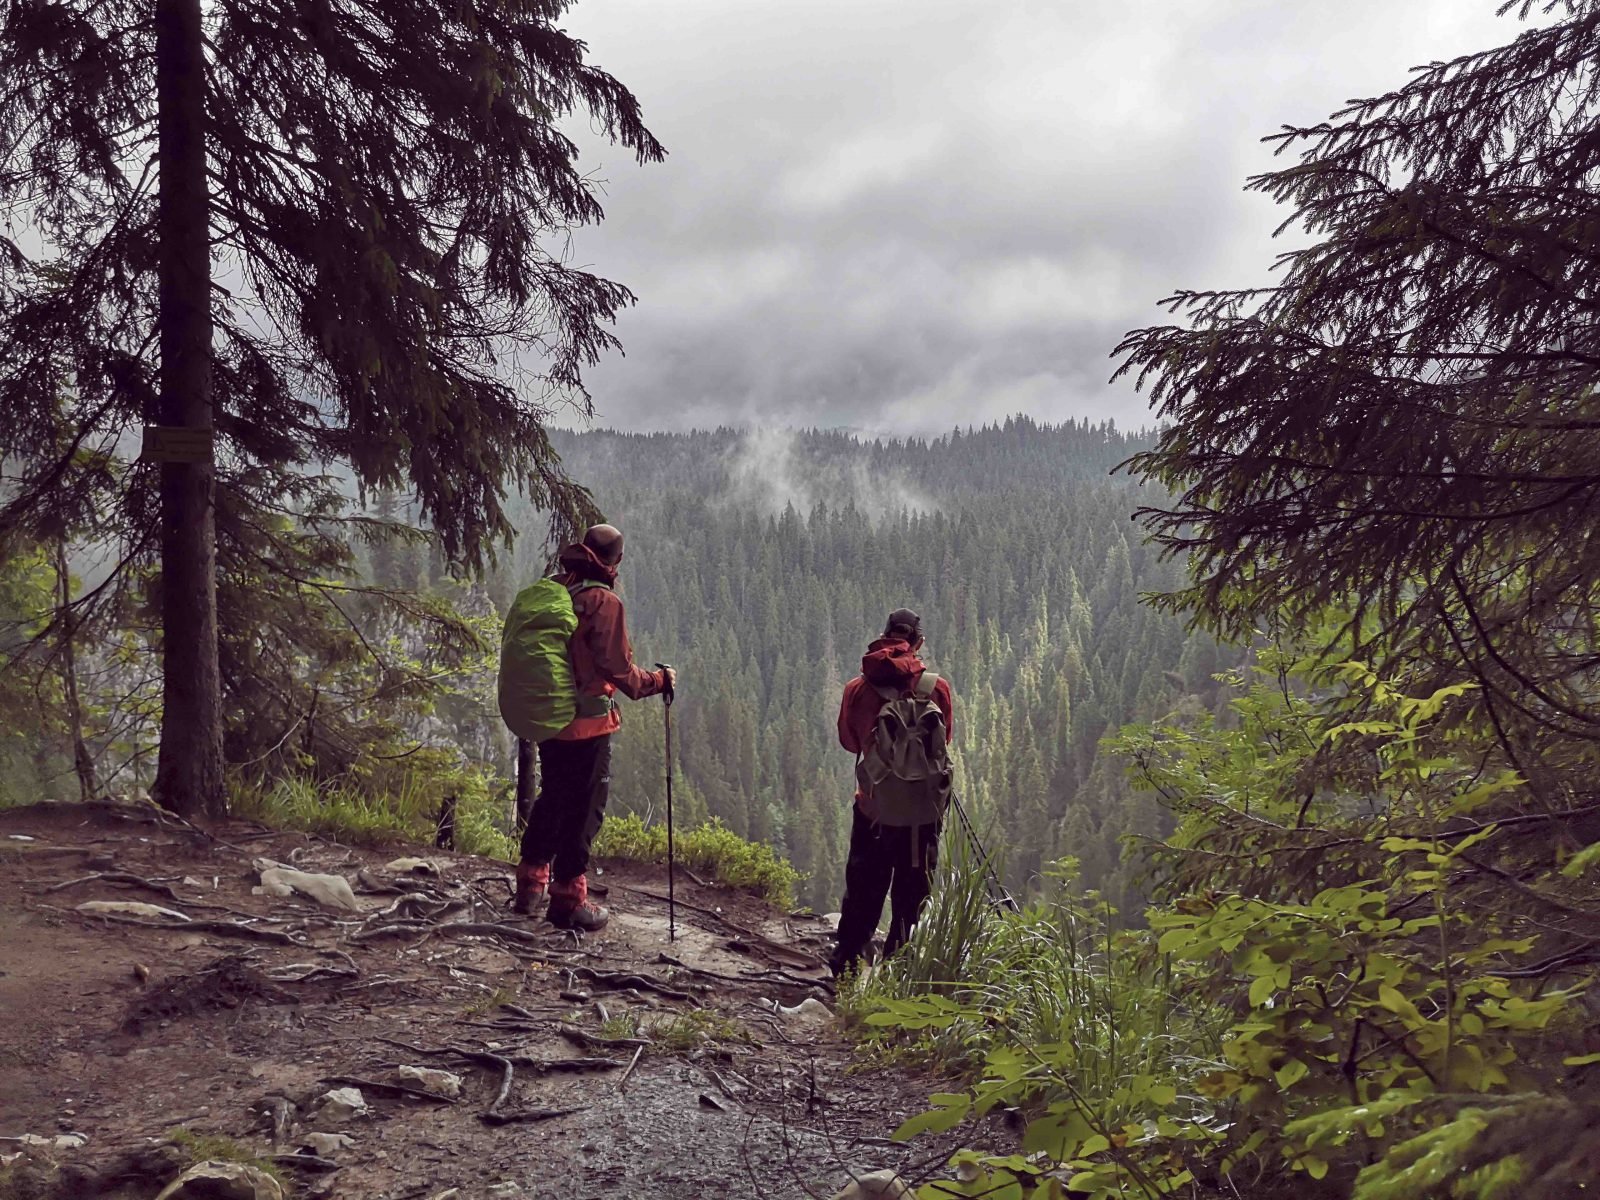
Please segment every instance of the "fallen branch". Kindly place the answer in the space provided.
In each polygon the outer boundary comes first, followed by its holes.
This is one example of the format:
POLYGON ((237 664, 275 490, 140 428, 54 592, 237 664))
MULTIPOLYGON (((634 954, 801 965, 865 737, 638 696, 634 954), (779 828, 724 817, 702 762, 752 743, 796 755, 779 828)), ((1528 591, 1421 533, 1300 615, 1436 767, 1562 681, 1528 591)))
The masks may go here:
POLYGON ((556 1028, 557 1034, 582 1047, 589 1048, 630 1049, 650 1046, 650 1040, 641 1038, 613 1038, 594 1035, 567 1023, 559 1023, 556 1028))
POLYGON ((495 1097, 480 1117, 483 1121, 492 1123, 497 1120, 499 1106, 508 1099, 514 1076, 514 1064, 508 1059, 486 1053, 480 1056, 476 1054, 470 1056, 476 1060, 480 1058, 489 1060, 500 1066, 503 1073, 499 1089, 495 1097))
POLYGON ((192 903, 179 895, 170 885, 155 882, 127 872, 113 871, 104 871, 61 882, 44 889, 43 894, 48 894, 64 890, 87 883, 101 881, 139 887, 163 896, 177 903, 192 903))
POLYGON ((637 1067, 645 1048, 641 1045, 636 1051, 629 1065, 616 1086, 616 1092, 621 1093, 637 1067))
POLYGON ((771 969, 751 974, 731 975, 693 966, 663 952, 658 955, 656 962, 690 972, 698 976, 722 982, 743 983, 784 982, 799 986, 821 988, 831 994, 837 989, 831 980, 821 978, 811 979, 795 975, 779 969, 771 969))
POLYGON ((305 1153, 275 1153, 267 1156, 269 1161, 277 1165, 325 1173, 339 1170, 341 1165, 327 1158, 305 1153))
POLYGON ((401 1085, 350 1076, 336 1075, 321 1078, 318 1082, 339 1086, 353 1086, 365 1091, 369 1090, 375 1093, 412 1098, 436 1103, 453 1104, 457 1102, 452 1098, 401 1085))
POLYGON ((269 1111, 273 1129, 271 1143, 274 1148, 281 1146, 287 1141, 291 1122, 292 1105, 286 1097, 277 1096, 272 1098, 272 1103, 269 1111))
POLYGON ((127 872, 115 871, 101 871, 50 886, 37 894, 46 895, 92 882, 113 883, 146 890, 163 897, 174 903, 191 907, 215 910, 255 919, 268 920, 274 919, 206 900, 180 895, 171 885, 148 879, 127 872))
POLYGON ((541 1073, 558 1072, 582 1072, 607 1070, 619 1068, 624 1065, 620 1060, 600 1057, 561 1059, 537 1059, 523 1055, 513 1056, 513 1062, 541 1073))
POLYGON ((485 1123, 497 1126, 518 1123, 534 1123, 586 1111, 588 1106, 578 1106, 561 1109, 527 1109, 509 1113, 483 1114, 481 1118, 485 1123))
POLYGON ((399 914, 402 919, 418 920, 430 923, 438 923, 440 918, 452 912, 465 910, 468 906, 464 899, 452 897, 436 897, 413 890, 398 895, 394 901, 385 908, 369 915, 364 923, 370 926, 377 924, 382 918, 399 914))
POLYGON ((79 914, 101 920, 154 929, 209 933, 265 942, 272 944, 305 947, 307 942, 284 932, 256 928, 229 921, 202 919, 183 922, 156 922, 109 913, 79 914))
POLYGON ((361 943, 386 937, 417 933, 454 936, 465 935, 496 937, 547 953, 552 949, 548 935, 540 935, 527 932, 512 925, 487 922, 449 922, 441 923, 419 920, 402 920, 363 930, 351 935, 350 940, 361 943))
POLYGON ((578 966, 573 969, 574 974, 608 989, 636 988, 652 991, 667 998, 699 1006, 699 1000, 686 991, 674 988, 662 981, 650 976, 625 972, 604 972, 585 966, 578 966))
POLYGON ((266 977, 276 983, 301 983, 323 978, 355 979, 360 977, 359 970, 344 969, 309 963, 297 963, 268 969, 265 973, 266 977), (302 971, 297 975, 283 974, 293 970, 302 971))

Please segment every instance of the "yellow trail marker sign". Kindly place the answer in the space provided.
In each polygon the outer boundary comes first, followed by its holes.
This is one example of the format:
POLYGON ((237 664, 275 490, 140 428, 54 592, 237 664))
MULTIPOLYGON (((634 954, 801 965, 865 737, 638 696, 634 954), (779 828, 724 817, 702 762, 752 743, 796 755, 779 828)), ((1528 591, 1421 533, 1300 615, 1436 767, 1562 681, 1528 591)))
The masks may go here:
POLYGON ((145 425, 143 431, 141 460, 155 462, 204 463, 212 461, 214 441, 213 429, 176 426, 145 425))

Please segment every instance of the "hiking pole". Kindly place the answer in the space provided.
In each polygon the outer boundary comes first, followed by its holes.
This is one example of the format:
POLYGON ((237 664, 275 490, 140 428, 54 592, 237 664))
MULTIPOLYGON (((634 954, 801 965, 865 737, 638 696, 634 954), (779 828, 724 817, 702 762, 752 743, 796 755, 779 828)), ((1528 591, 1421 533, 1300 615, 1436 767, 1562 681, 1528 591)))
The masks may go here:
POLYGON ((669 942, 675 941, 675 861, 673 803, 673 751, 671 710, 675 697, 675 692, 667 672, 673 670, 666 664, 657 662, 656 667, 663 671, 663 678, 668 680, 664 694, 665 757, 666 761, 666 799, 669 889, 669 942))
POLYGON ((970 844, 982 863, 986 876, 991 899, 1014 912, 1020 912, 1020 907, 1000 880, 993 866, 992 859, 984 847, 958 795, 952 792, 952 799, 957 815, 970 844))

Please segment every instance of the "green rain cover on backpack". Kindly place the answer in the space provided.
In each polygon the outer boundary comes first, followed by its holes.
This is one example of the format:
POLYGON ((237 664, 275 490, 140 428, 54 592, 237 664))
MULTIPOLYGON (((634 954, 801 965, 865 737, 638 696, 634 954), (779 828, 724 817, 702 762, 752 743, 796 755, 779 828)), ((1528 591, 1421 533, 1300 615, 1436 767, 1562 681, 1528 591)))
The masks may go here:
POLYGON ((535 743, 553 737, 572 722, 577 712, 577 697, 568 646, 579 622, 573 604, 573 593, 587 586, 605 586, 594 582, 571 589, 554 579, 543 578, 521 591, 515 598, 504 624, 498 679, 498 701, 503 720, 516 736, 535 743))
POLYGON ((932 698, 939 677, 925 670, 908 696, 877 688, 883 701, 874 724, 872 735, 857 765, 857 780, 876 802, 879 824, 896 827, 919 826, 940 821, 948 804, 952 780, 943 712, 932 698))

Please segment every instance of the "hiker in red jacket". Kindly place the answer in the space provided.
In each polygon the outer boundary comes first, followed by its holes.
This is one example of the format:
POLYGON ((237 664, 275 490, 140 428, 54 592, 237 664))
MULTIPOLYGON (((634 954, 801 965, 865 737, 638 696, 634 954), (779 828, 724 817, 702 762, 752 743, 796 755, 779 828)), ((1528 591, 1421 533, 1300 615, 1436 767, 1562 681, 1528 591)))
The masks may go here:
POLYGON ((621 725, 616 692, 636 700, 673 690, 676 674, 671 668, 650 672, 634 666, 621 598, 613 591, 623 554, 623 536, 615 527, 603 524, 590 527, 582 541, 564 548, 558 560, 564 574, 555 577, 568 588, 587 583, 572 594, 578 624, 568 646, 578 697, 577 715, 559 734, 538 744, 541 786, 523 833, 513 910, 525 914, 549 891, 548 920, 558 927, 594 931, 605 927, 607 910, 588 901, 587 871, 591 844, 601 825, 609 792, 611 736, 621 725))
MULTIPOLYGON (((938 821, 911 827, 880 824, 878 805, 859 773, 836 947, 831 964, 836 977, 862 958, 879 923, 886 896, 891 902, 891 922, 884 949, 885 958, 905 943, 929 894, 940 829, 938 821)), ((872 743, 879 714, 887 699, 914 695, 926 668, 916 655, 924 643, 919 615, 908 609, 896 609, 889 617, 882 637, 872 642, 862 660, 862 674, 845 685, 838 721, 839 740, 844 749, 861 757, 872 743)), ((953 698, 949 683, 938 677, 929 697, 942 713, 946 744, 953 734, 953 698)))

